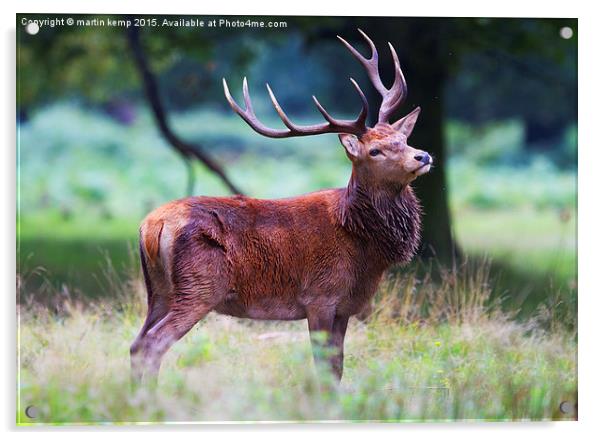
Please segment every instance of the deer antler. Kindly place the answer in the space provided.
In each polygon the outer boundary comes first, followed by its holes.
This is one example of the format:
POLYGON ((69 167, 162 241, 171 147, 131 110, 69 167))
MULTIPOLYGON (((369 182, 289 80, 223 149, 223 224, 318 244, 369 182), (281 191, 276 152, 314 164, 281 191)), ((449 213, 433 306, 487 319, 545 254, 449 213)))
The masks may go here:
POLYGON ((327 121, 323 123, 305 126, 301 126, 293 123, 282 109, 268 83, 266 85, 270 98, 274 107, 287 129, 272 129, 261 123, 254 112, 249 94, 246 76, 243 80, 243 97, 245 104, 245 109, 239 106, 231 96, 226 80, 223 78, 223 84, 225 96, 233 110, 252 128, 257 132, 265 136, 275 138, 282 138, 313 135, 327 133, 347 133, 361 136, 366 130, 366 120, 368 112, 368 103, 366 98, 360 87, 352 77, 350 80, 360 96, 362 103, 362 109, 355 120, 338 120, 329 115, 329 114, 320 103, 315 96, 312 96, 315 104, 320 112, 327 121))
MULTIPOLYGON (((297 125, 290 120, 279 104, 269 85, 266 85, 272 104, 286 127, 286 129, 271 129, 259 121, 253 109, 248 89, 246 76, 243 81, 243 97, 245 104, 244 109, 232 98, 226 80, 223 78, 223 84, 225 96, 233 110, 252 128, 257 132, 265 136, 275 138, 282 138, 313 135, 327 133, 347 133, 360 136, 367 131, 366 120, 368 112, 368 101, 357 83, 352 77, 350 80, 362 100, 362 109, 355 120, 339 120, 331 117, 314 95, 312 97, 316 106, 325 119, 324 123, 305 126, 297 125)), ((370 58, 364 57, 345 40, 341 36, 336 36, 362 64, 365 68, 372 83, 383 98, 379 111, 378 123, 388 123, 389 119, 393 113, 403 102, 407 94, 407 85, 401 69, 397 54, 390 42, 389 44, 395 67, 395 79, 390 89, 386 88, 380 77, 378 65, 378 53, 372 40, 363 31, 358 30, 368 43, 372 52, 370 58)))
POLYGON ((383 98, 380 108, 378 122, 381 123, 388 123, 389 119, 393 113, 403 102, 407 94, 407 85, 401 69, 397 54, 391 43, 388 43, 394 63, 395 75, 395 79, 390 89, 385 88, 380 77, 378 65, 378 53, 374 43, 361 29, 357 29, 371 47, 371 57, 367 58, 363 56, 343 38, 339 36, 336 37, 343 43, 356 59, 364 66, 373 85, 383 98))

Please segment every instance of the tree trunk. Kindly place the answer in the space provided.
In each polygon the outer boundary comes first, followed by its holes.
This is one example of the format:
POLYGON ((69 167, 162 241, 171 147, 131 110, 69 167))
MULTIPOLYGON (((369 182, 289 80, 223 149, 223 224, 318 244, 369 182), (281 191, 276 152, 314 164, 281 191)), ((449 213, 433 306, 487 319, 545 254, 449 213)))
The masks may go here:
POLYGON ((424 210, 421 255, 428 258, 433 256, 442 263, 447 264, 451 262, 455 251, 451 233, 451 221, 448 203, 448 189, 446 181, 446 156, 444 134, 444 120, 442 100, 443 90, 443 78, 438 75, 426 75, 421 78, 420 90, 415 90, 413 100, 422 107, 421 115, 410 141, 411 145, 429 152, 434 159, 434 166, 428 174, 420 177, 413 184, 424 210))

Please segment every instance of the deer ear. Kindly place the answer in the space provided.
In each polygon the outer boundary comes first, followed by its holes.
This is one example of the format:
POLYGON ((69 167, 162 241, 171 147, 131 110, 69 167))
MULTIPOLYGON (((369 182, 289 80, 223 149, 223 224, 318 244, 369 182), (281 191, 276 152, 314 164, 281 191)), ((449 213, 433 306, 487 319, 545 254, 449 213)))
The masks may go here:
POLYGON ((408 138, 411 134, 413 130, 421 110, 421 107, 416 107, 413 111, 393 124, 392 123, 392 127, 397 130, 408 138))
POLYGON ((339 134, 339 139, 341 143, 344 147, 349 158, 358 158, 360 150, 359 142, 358 138, 354 135, 350 134, 339 134))

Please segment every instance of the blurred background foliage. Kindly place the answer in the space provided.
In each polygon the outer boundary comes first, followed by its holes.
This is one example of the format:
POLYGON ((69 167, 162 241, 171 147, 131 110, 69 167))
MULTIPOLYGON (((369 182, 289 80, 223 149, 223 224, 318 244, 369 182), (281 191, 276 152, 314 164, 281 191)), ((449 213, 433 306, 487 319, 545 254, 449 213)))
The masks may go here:
MULTIPOLYGON (((258 116, 273 126, 281 125, 269 102, 264 83, 269 81, 286 112, 300 122, 319 121, 320 116, 311 103, 313 93, 336 115, 352 116, 360 107, 347 78, 352 75, 368 94, 374 110, 379 102, 361 67, 334 37, 339 33, 366 53, 355 28, 360 27, 373 38, 381 52, 381 67, 385 81, 391 78, 391 61, 384 42, 391 41, 397 49, 409 86, 409 98, 397 117, 419 105, 424 108, 411 143, 435 154, 435 170, 414 184, 425 206, 425 240, 421 255, 452 265, 457 258, 492 257, 492 282, 501 284, 509 301, 532 311, 553 292, 561 292, 562 301, 575 304, 576 291, 577 19, 261 17, 265 20, 287 21, 287 28, 248 29, 163 27, 135 29, 148 65, 157 83, 162 104, 173 131, 220 164, 237 187, 252 197, 283 197, 346 184, 351 167, 334 136, 280 140, 261 138, 232 113, 224 99, 220 79, 225 76, 238 100, 243 76, 247 76, 258 116)), ((188 191, 200 195, 229 195, 222 180, 197 160, 180 155, 161 134, 132 53, 132 36, 123 29, 107 27, 42 27, 38 35, 27 35, 17 16, 19 216, 18 249, 23 292, 38 292, 44 283, 90 296, 111 296, 98 279, 107 254, 119 270, 128 271, 131 260, 127 254, 136 248, 137 226, 148 211, 169 200, 186 196, 188 191)))

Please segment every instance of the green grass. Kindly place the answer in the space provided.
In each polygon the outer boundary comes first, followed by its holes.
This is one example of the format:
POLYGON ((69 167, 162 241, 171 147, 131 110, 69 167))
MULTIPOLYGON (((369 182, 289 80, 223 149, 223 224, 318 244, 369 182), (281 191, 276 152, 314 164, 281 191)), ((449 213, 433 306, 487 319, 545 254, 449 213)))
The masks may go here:
POLYGON ((576 310, 577 292, 577 241, 575 210, 564 211, 527 209, 511 210, 485 210, 464 208, 453 212, 457 220, 454 224, 455 235, 463 251, 473 258, 487 258, 492 261, 491 280, 499 289, 499 293, 514 308, 520 308, 521 317, 529 317, 534 310, 541 305, 560 298, 568 307, 576 310))
POLYGON ((55 314, 37 304, 21 307, 19 339, 20 378, 17 424, 176 421, 262 421, 343 420, 366 421, 487 420, 571 420, 576 416, 559 412, 562 401, 576 402, 576 336, 559 325, 545 325, 536 319, 520 324, 487 303, 492 294, 484 267, 461 271, 438 286, 412 274, 383 283, 371 317, 364 322, 353 319, 348 330, 344 378, 337 387, 320 364, 314 369, 305 322, 263 322, 242 320, 211 314, 166 355, 157 389, 129 389, 128 348, 141 324, 144 308, 140 280, 117 287, 116 298, 109 302, 95 302, 85 306, 66 299, 55 314), (23 414, 29 404, 38 408, 38 416, 34 421, 23 414))
POLYGON ((577 247, 576 218, 564 218, 556 211, 519 211, 509 210, 483 211, 475 210, 470 212, 464 211, 457 215, 458 220, 455 224, 456 235, 463 248, 471 254, 486 253, 498 261, 506 261, 518 271, 537 273, 563 283, 562 287, 576 286, 576 251, 577 247))

